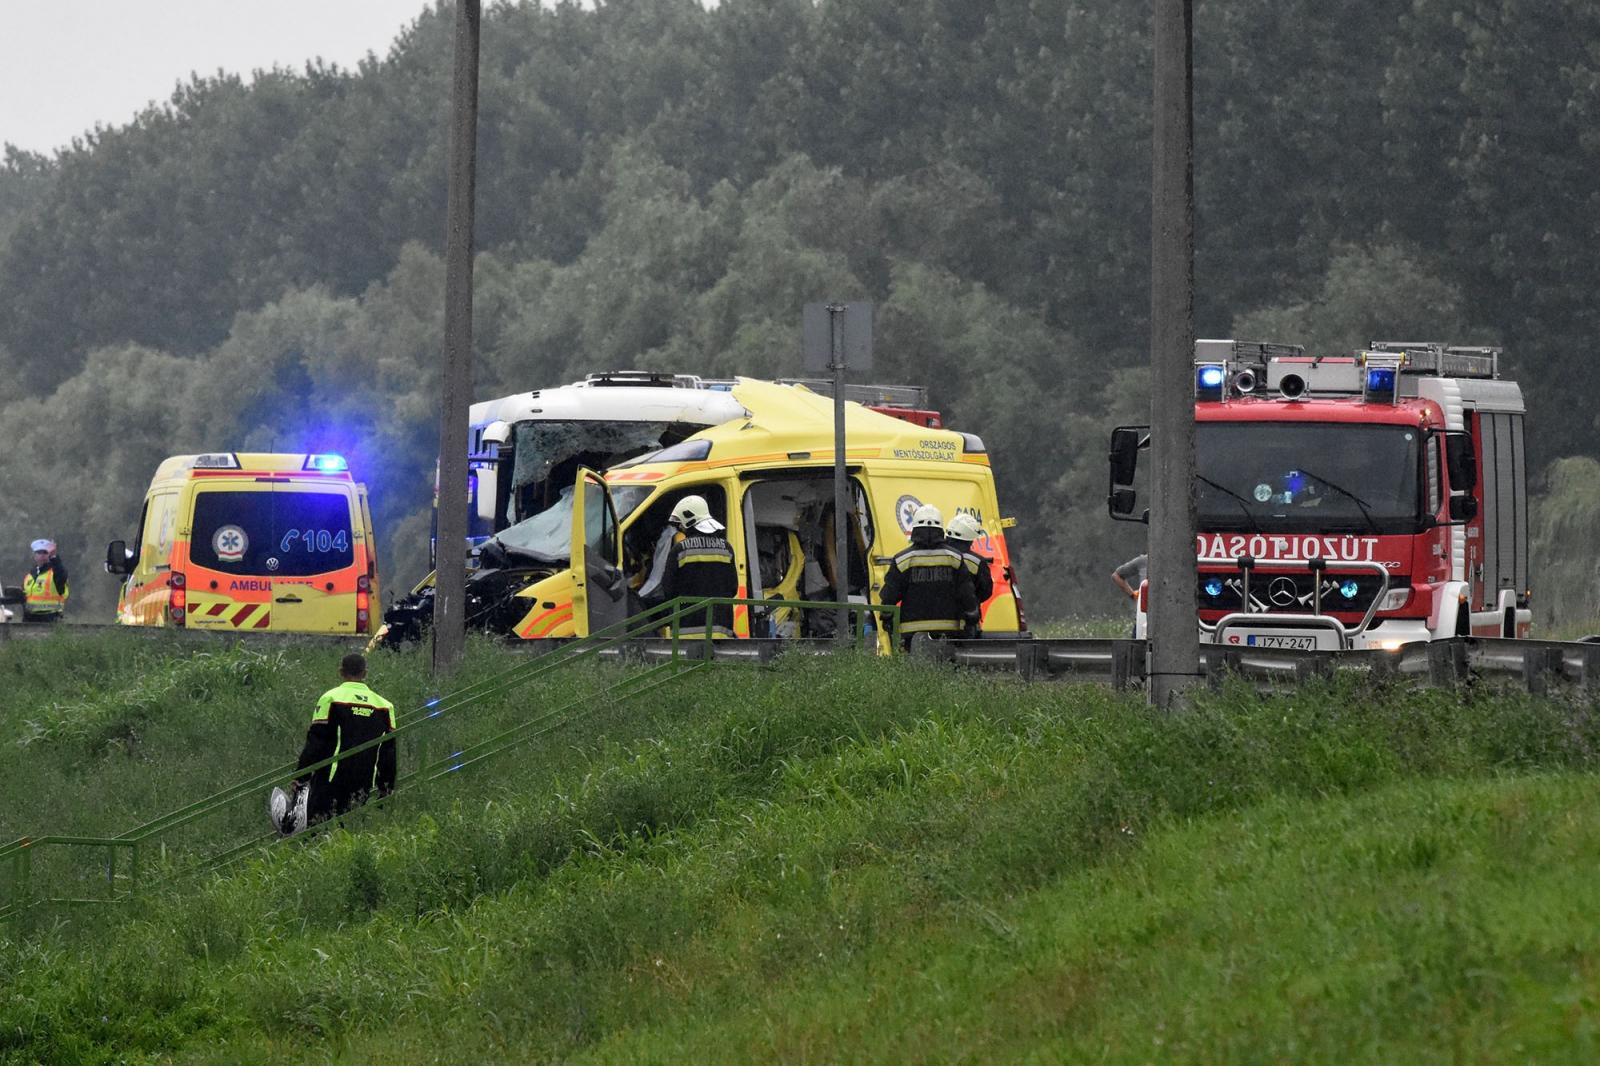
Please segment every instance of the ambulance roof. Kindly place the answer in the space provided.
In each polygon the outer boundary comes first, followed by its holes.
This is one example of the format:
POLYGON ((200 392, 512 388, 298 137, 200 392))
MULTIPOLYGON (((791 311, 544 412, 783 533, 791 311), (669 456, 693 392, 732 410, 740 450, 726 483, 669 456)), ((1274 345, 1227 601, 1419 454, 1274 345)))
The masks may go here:
POLYGON ((329 453, 266 453, 210 452, 169 457, 160 464, 152 480, 157 481, 186 479, 191 476, 235 476, 257 474, 289 474, 333 480, 351 481, 347 465, 342 457, 329 453))
MULTIPOLYGON (((748 415, 698 432, 670 451, 677 453, 691 442, 710 442, 710 452, 704 464, 710 466, 800 459, 831 460, 833 452, 833 400, 800 386, 740 377, 731 392, 748 415)), ((878 413, 853 402, 845 402, 846 448, 849 459, 872 458, 988 464, 980 441, 972 435, 943 429, 932 429, 878 413)), ((635 472, 654 465, 648 456, 630 466, 613 467, 620 475, 612 480, 632 480, 635 472)), ((676 466, 685 460, 669 460, 659 465, 676 466)))

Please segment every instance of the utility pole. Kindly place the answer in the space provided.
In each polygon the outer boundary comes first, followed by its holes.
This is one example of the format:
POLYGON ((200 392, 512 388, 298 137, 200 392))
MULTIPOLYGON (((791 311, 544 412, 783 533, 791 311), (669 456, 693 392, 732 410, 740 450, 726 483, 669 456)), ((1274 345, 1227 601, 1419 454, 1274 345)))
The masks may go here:
POLYGON ((465 646, 465 590, 467 518, 468 426, 471 386, 475 173, 480 15, 480 0, 457 0, 449 157, 446 254, 445 335, 436 505, 435 582, 432 667, 435 676, 448 675, 462 662, 465 646))
MULTIPOLYGON (((845 391, 845 305, 831 303, 827 306, 830 338, 830 369, 833 373, 834 455, 835 593, 837 602, 844 603, 847 599, 849 582, 848 547, 848 522, 852 520, 846 462, 845 391)), ((836 613, 835 640, 841 644, 849 643, 850 617, 848 607, 838 607, 836 613)))
POLYGON ((1193 221, 1192 0, 1154 0, 1152 257, 1151 442, 1153 460, 1151 522, 1149 542, 1149 701, 1155 707, 1171 710, 1181 705, 1182 693, 1199 679, 1196 601, 1196 518, 1192 489, 1194 481, 1193 349, 1194 343, 1193 300, 1194 225, 1193 221))

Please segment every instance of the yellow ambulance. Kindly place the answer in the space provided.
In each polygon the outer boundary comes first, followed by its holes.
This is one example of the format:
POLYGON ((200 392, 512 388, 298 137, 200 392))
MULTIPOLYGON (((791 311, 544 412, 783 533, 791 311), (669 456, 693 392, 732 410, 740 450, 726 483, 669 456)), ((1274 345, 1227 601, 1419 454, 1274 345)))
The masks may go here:
POLYGON ((353 480, 342 457, 331 454, 221 452, 169 457, 159 465, 147 491, 135 546, 116 540, 107 547, 106 570, 123 578, 117 621, 127 625, 169 625, 229 632, 367 633, 372 627, 371 605, 377 598, 376 547, 366 486, 353 480))
MULTIPOLYGON (((669 513, 682 496, 698 493, 725 527, 737 557, 741 597, 834 600, 837 576, 851 602, 877 602, 891 557, 908 545, 911 516, 923 503, 935 504, 947 521, 957 513, 970 513, 985 533, 972 546, 989 559, 995 592, 982 606, 985 633, 1014 633, 1025 629, 1025 618, 1003 531, 1015 522, 1001 517, 990 462, 982 441, 975 435, 918 425, 846 403, 846 455, 851 499, 846 566, 838 566, 833 529, 833 401, 799 386, 741 378, 731 390, 746 414, 600 473, 585 468, 554 506, 492 537, 484 552, 484 567, 524 568, 533 580, 514 595, 522 604, 513 632, 524 639, 582 636, 618 622, 647 606, 653 563, 661 556, 669 513)), ((823 636, 833 613, 739 608, 734 613, 737 637, 823 636)))

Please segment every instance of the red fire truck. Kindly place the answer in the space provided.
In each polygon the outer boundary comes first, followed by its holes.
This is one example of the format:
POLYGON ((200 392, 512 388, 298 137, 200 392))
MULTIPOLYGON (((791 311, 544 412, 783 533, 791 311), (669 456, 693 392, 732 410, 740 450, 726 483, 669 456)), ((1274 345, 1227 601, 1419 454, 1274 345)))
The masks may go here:
MULTIPOLYGON (((1523 399, 1517 383, 1499 378, 1501 349, 1424 342, 1379 342, 1349 355, 1318 358, 1293 345, 1202 339, 1195 347, 1197 606, 1203 641, 1237 647, 1382 648, 1459 635, 1526 637, 1531 623, 1523 399)), ((1136 512, 1139 456, 1149 441, 1148 427, 1127 426, 1112 432, 1109 508, 1113 518, 1146 522, 1149 511, 1136 512)), ((1136 634, 1145 636, 1146 602, 1141 589, 1136 634)))

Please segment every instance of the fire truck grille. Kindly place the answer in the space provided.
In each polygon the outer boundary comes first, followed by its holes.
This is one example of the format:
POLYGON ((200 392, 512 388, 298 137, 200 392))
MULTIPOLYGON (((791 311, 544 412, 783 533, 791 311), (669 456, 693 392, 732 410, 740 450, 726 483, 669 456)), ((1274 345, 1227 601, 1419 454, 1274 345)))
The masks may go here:
MULTIPOLYGON (((1314 608, 1315 593, 1314 576, 1308 571, 1258 571, 1252 573, 1250 583, 1250 611, 1272 613, 1311 613, 1314 608)), ((1323 613, 1365 612, 1382 587, 1382 578, 1373 573, 1347 574, 1324 572, 1321 576, 1321 609, 1323 613)), ((1243 610, 1243 576, 1237 572, 1225 573, 1201 573, 1198 580, 1197 605, 1201 611, 1235 612, 1243 610)), ((1407 580, 1390 577, 1390 591, 1409 587, 1407 580)))

